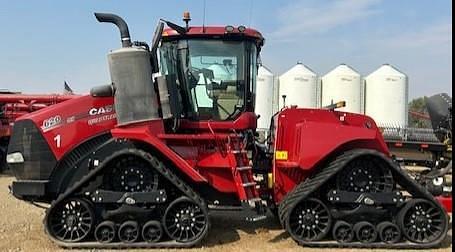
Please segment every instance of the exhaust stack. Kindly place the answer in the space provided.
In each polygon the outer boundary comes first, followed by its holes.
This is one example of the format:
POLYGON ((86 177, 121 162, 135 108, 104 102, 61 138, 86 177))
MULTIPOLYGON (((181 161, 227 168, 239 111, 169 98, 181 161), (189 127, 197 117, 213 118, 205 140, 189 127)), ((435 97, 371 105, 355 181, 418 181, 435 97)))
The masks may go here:
POLYGON ((131 47, 131 44, 132 45, 129 31, 128 26, 124 20, 120 17, 114 14, 108 13, 95 13, 94 15, 99 22, 106 23, 111 23, 115 24, 118 28, 120 32, 122 47, 131 47))
POLYGON ((131 43, 128 27, 125 21, 120 17, 114 14, 102 13, 95 13, 95 16, 99 22, 106 22, 115 24, 119 29, 122 41, 122 48, 110 51, 108 54, 109 71, 111 76, 112 86, 108 86, 102 87, 92 90, 92 96, 114 96, 114 102, 117 119, 117 125, 120 126, 134 123, 160 119, 159 112, 159 104, 152 77, 152 69, 151 60, 152 56, 147 46, 140 43, 131 43))

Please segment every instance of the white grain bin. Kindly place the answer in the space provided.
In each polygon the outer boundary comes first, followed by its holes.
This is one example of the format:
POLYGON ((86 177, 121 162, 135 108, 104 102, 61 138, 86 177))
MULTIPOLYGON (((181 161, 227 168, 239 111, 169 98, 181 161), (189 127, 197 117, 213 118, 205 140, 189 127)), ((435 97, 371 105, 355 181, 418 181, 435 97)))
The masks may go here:
POLYGON ((264 66, 260 66, 258 70, 256 90, 255 113, 261 117, 258 120, 257 126, 258 130, 268 130, 270 125, 271 118, 273 114, 274 94, 274 89, 275 77, 271 71, 264 66))
POLYGON ((408 78, 405 74, 388 64, 384 64, 365 78, 365 114, 371 116, 380 126, 407 127, 408 107, 408 78))
POLYGON ((360 74, 348 65, 344 64, 341 64, 322 77, 321 84, 322 99, 321 104, 322 107, 341 101, 346 101, 346 107, 337 110, 356 113, 363 113, 363 87, 360 74))
POLYGON ((317 108, 318 97, 317 99, 318 93, 317 92, 318 78, 316 73, 302 63, 297 63, 296 65, 286 72, 279 77, 279 108, 281 108, 285 105, 288 106, 292 105, 296 105, 301 108, 317 108), (285 104, 283 102, 283 95, 286 95, 285 104))

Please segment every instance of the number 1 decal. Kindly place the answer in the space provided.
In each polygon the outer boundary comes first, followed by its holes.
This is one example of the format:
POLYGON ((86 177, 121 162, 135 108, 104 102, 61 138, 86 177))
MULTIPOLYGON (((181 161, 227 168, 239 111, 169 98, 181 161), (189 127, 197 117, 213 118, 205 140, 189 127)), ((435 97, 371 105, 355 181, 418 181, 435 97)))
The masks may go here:
POLYGON ((54 141, 56 142, 56 147, 59 148, 61 147, 61 135, 59 134, 54 137, 54 141))

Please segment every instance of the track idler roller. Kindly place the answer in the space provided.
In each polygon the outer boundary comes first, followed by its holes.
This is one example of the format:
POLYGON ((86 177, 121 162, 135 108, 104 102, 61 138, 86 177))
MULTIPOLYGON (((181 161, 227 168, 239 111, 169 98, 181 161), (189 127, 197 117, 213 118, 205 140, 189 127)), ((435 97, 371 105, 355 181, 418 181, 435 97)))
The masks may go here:
POLYGON ((156 221, 149 221, 143 226, 142 231, 142 236, 143 240, 149 243, 154 243, 158 242, 161 238, 163 234, 162 226, 161 226, 160 222, 156 221))
POLYGON ((321 201, 317 199, 313 198, 309 198, 296 204, 292 210, 288 219, 286 225, 288 231, 294 239, 304 241, 317 241, 323 239, 327 234, 330 231, 332 219, 329 211, 326 205, 321 201))
POLYGON ((61 202, 55 207, 49 210, 46 216, 45 225, 46 230, 51 237, 59 241, 68 242, 72 243, 82 241, 90 234, 94 227, 94 218, 95 216, 92 207, 89 202, 81 198, 70 198, 61 202))
POLYGON ((400 211, 398 215, 398 224, 402 231, 404 236, 410 241, 417 243, 429 243, 437 240, 447 233, 448 223, 447 215, 442 210, 442 209, 436 206, 430 201, 423 199, 413 199, 408 202, 400 211))
POLYGON ((101 223, 96 227, 94 234, 96 240, 101 243, 110 243, 114 241, 116 234, 116 226, 114 222, 110 221, 105 221, 101 223))
POLYGON ((385 221, 386 222, 382 222, 377 225, 377 230, 381 241, 386 243, 391 244, 399 242, 401 239, 401 231, 399 227, 395 224, 391 222, 385 221))
POLYGON ((356 223, 353 228, 355 234, 357 239, 361 242, 364 243, 372 243, 376 241, 377 237, 377 232, 375 226, 369 222, 365 221, 361 221, 361 222, 356 223))
POLYGON ((337 242, 345 244, 350 242, 354 240, 355 235, 354 234, 352 225, 347 222, 343 221, 337 221, 334 226, 332 230, 332 235, 333 237, 337 242))
POLYGON ((163 218, 164 228, 168 236, 172 239, 178 242, 185 243, 191 242, 199 239, 206 235, 208 231, 209 225, 208 215, 205 209, 187 197, 184 196, 177 199, 170 204, 166 210, 163 218))
POLYGON ((118 231, 118 236, 120 240, 121 241, 127 243, 132 243, 138 240, 139 236, 139 226, 137 222, 135 221, 127 221, 123 223, 122 223, 118 231))

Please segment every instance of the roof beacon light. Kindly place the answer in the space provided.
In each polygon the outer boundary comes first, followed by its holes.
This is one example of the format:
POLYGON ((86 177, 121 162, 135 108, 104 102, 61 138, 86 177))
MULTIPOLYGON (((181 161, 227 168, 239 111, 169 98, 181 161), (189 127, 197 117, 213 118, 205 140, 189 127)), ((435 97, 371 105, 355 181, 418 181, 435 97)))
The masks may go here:
POLYGON ((242 33, 246 30, 246 27, 242 25, 241 26, 237 26, 239 27, 237 28, 239 32, 243 32, 242 33))
POLYGON ((184 21, 186 25, 186 29, 188 32, 189 28, 189 21, 191 21, 190 13, 189 11, 185 11, 183 14, 183 21, 184 21))

